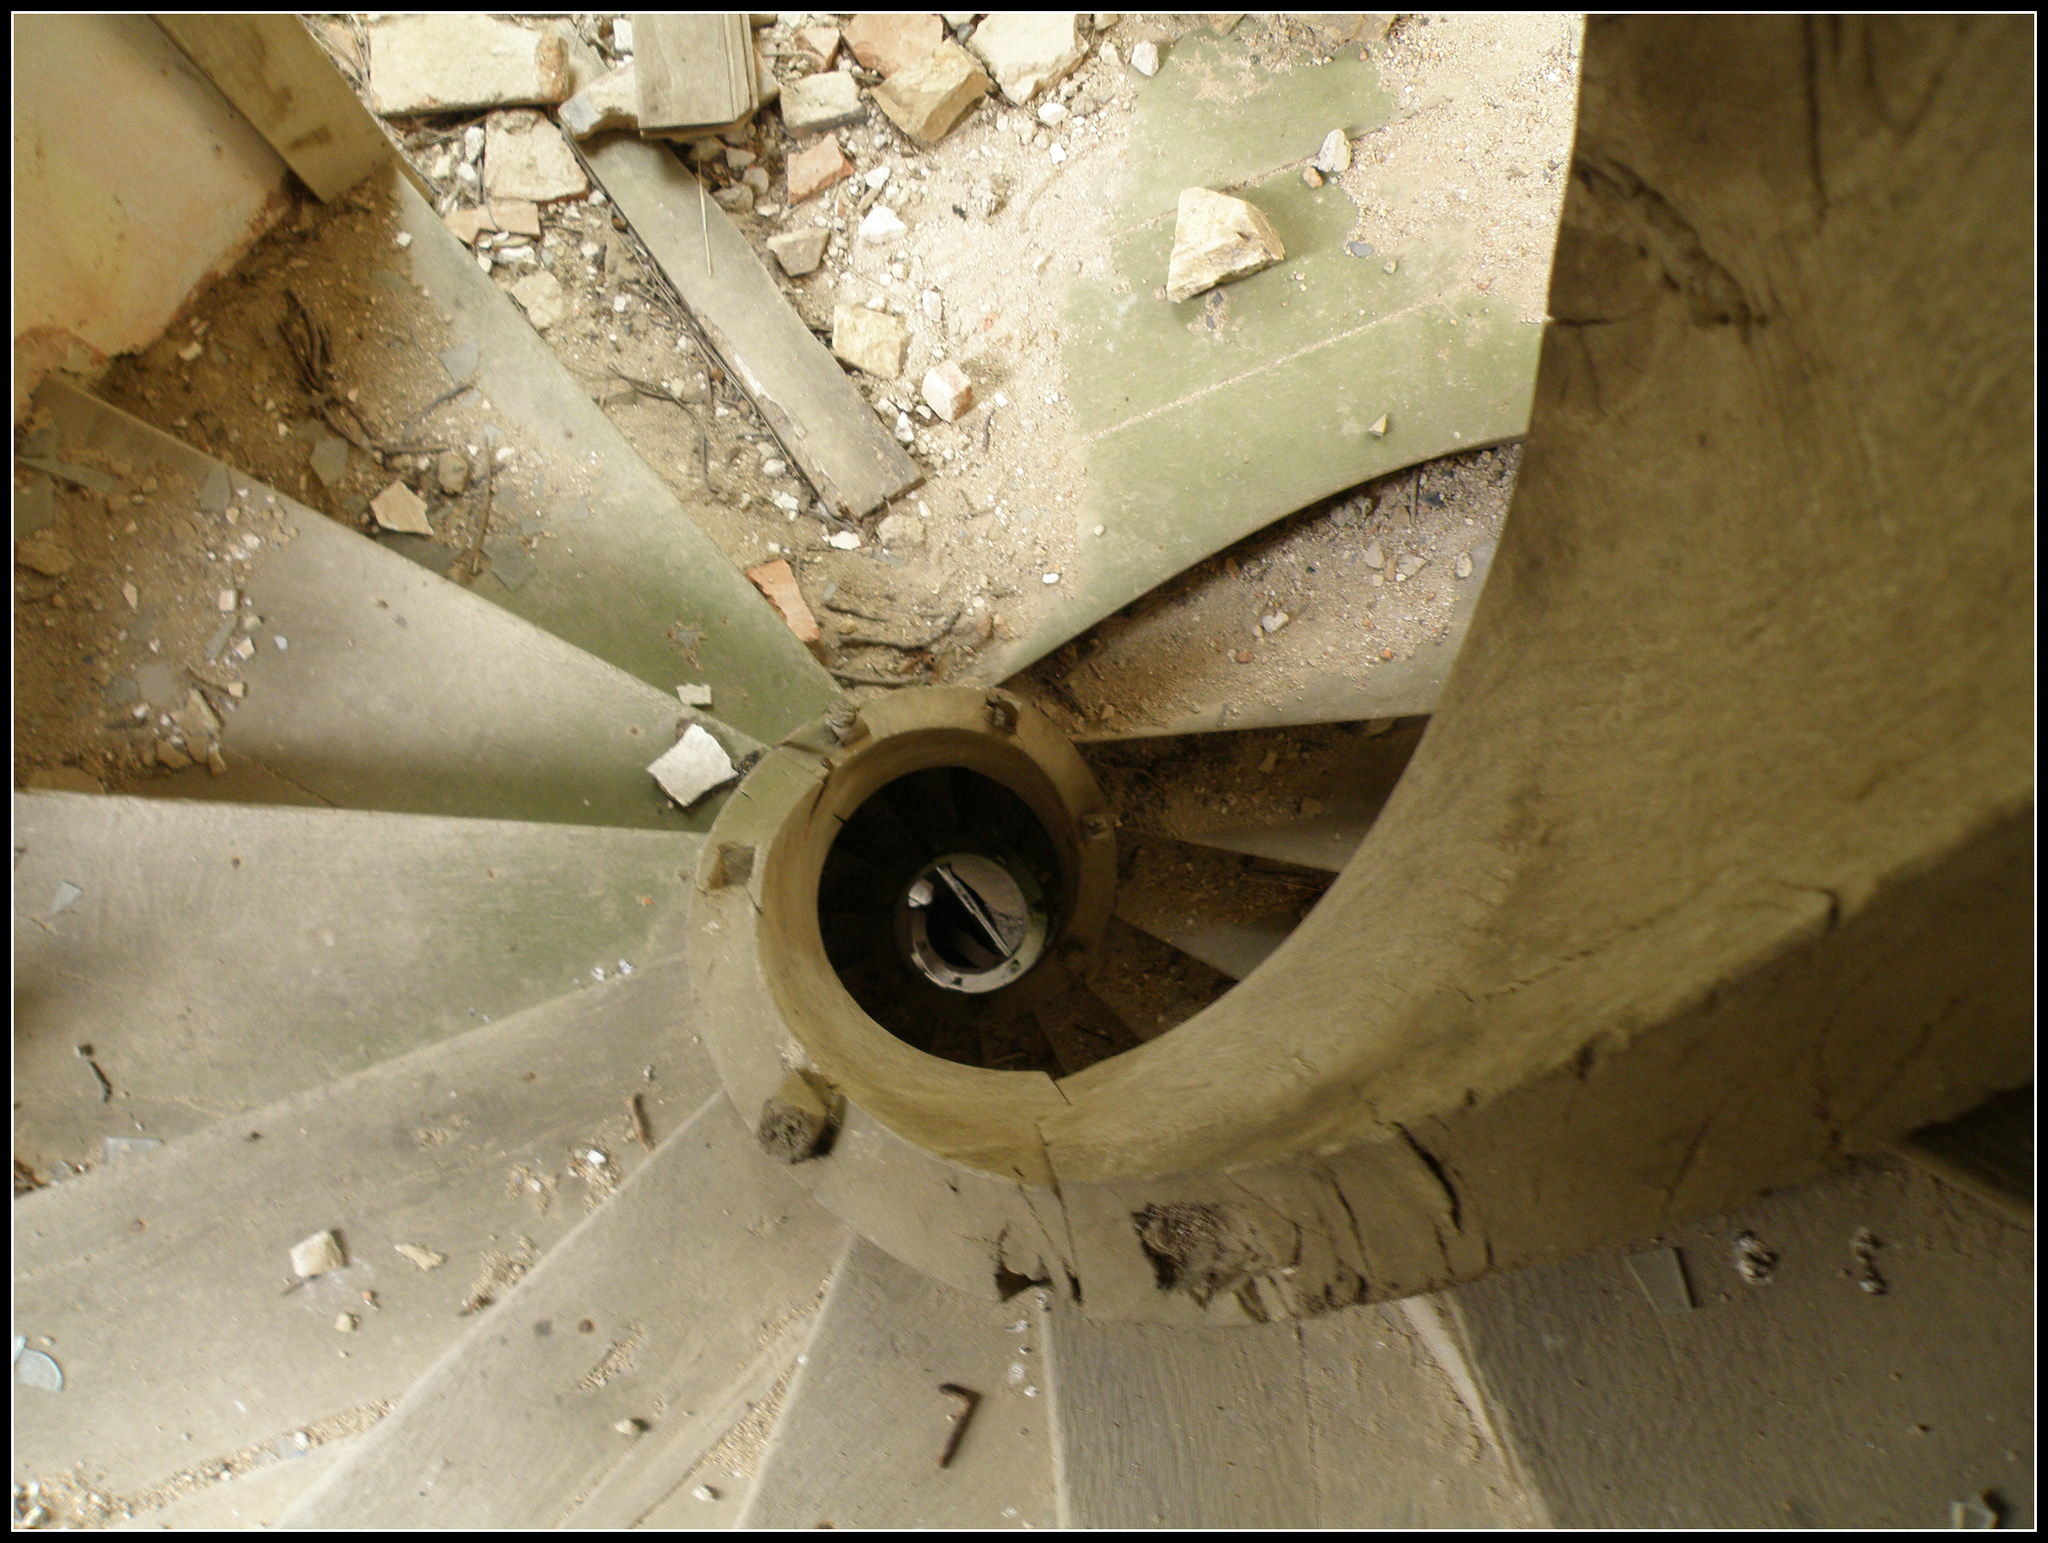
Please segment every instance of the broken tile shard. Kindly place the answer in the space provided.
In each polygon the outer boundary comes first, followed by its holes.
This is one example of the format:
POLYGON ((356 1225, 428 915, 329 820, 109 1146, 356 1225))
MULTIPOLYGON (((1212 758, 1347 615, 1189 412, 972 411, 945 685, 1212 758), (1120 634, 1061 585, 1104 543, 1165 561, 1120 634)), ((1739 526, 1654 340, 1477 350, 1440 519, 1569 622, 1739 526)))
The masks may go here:
POLYGON ((841 359, 868 373, 892 380, 900 376, 911 335, 903 323, 886 313, 840 304, 834 308, 832 350, 841 359))
POLYGON ((937 143, 990 91, 990 80, 959 45, 945 41, 913 64, 888 77, 873 93, 877 105, 900 128, 923 143, 937 143))
POLYGON ((814 644, 820 641, 821 635, 816 619, 803 597, 790 564, 779 559, 750 569, 746 575, 784 620, 801 643, 814 644))
POLYGON ((555 104, 569 96, 572 86, 564 42, 559 36, 477 13, 452 12, 389 17, 366 25, 370 47, 369 90, 375 110, 387 116, 529 104, 555 104))
POLYGON ((857 84, 850 75, 840 71, 828 71, 786 84, 781 94, 780 105, 786 127, 792 135, 801 137, 861 121, 866 115, 857 84))
POLYGON ((715 788, 733 779, 737 770, 719 742, 699 725, 692 723, 686 728, 681 739, 648 768, 663 790, 680 805, 686 808, 715 788))
POLYGON ((446 1256, 422 1245, 403 1243, 393 1244, 395 1250, 423 1271, 431 1271, 446 1262, 446 1256))
POLYGON ((1168 267, 1166 289, 1169 300, 1180 302, 1222 283, 1256 273, 1284 259, 1283 244, 1262 212, 1243 200, 1198 187, 1184 190, 1180 195, 1174 240, 1168 267))
POLYGON ((854 166, 845 156, 835 134, 828 134, 809 149, 790 156, 786 166, 788 203, 794 205, 854 174, 854 166))
POLYGON ((567 310, 566 298, 559 282, 550 271, 540 270, 526 276, 512 286, 511 295, 526 311, 535 329, 543 331, 562 320, 567 310))
POLYGON ((378 524, 384 529, 431 536, 434 532, 427 519, 425 505, 413 491, 401 481, 395 481, 371 501, 370 509, 378 524))
POLYGON ((545 115, 529 109, 495 112, 486 121, 484 184, 490 199, 521 199, 537 203, 582 196, 588 189, 588 181, 579 161, 560 131, 545 115))

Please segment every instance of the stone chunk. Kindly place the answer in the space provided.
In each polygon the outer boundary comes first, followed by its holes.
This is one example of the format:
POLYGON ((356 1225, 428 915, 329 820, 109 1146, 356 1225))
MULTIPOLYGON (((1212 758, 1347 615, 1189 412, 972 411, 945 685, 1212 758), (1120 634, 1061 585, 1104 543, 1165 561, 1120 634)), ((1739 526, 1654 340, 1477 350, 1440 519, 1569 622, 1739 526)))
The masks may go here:
POLYGON ((873 94, 880 109, 905 132, 925 143, 936 143, 990 90, 990 80, 959 45, 948 41, 940 43, 920 60, 889 77, 873 94))
POLYGON ((884 548, 921 547, 925 545, 925 534, 922 521, 914 515, 898 513, 885 516, 878 524, 876 530, 877 539, 884 548))
POLYGON ((850 75, 839 71, 829 71, 788 83, 782 91, 780 104, 786 127, 791 134, 799 137, 862 121, 865 113, 857 84, 850 75))
POLYGON ((712 194, 713 200, 730 213, 747 213, 753 210, 755 199, 754 188, 744 183, 737 183, 718 190, 712 194))
POLYGON ((955 421, 974 404, 973 387, 957 363, 947 360, 928 371, 922 383, 921 394, 925 402, 942 418, 949 422, 955 421))
POLYGON ((1334 176, 1348 169, 1351 163, 1351 148, 1348 138, 1342 129, 1332 129, 1325 137, 1313 162, 1315 169, 1327 176, 1334 176))
POLYGON ((734 778, 736 770, 725 750, 714 737, 699 725, 692 723, 673 747, 650 765, 649 770, 666 793, 685 809, 711 790, 734 778))
POLYGON ((561 285, 551 272, 540 270, 523 277, 511 287, 511 295, 526 311, 535 329, 543 331, 561 320, 567 312, 566 300, 561 285))
POLYGON ((1160 62, 1159 46, 1151 40, 1140 41, 1133 47, 1130 60, 1132 68, 1141 75, 1149 78, 1156 75, 1160 62))
POLYGON ((450 496, 457 495, 464 491, 469 481, 470 469, 467 459, 460 451, 448 450, 439 454, 436 464, 437 483, 443 493, 450 496))
POLYGON ((773 1161, 792 1165, 815 1155, 822 1144, 830 1124, 830 1109, 821 1095, 801 1073, 789 1072, 775 1094, 764 1101, 756 1137, 763 1151, 773 1161))
POLYGON ((568 99, 559 110, 559 120, 572 136, 580 140, 601 132, 636 128, 638 123, 638 95, 634 64, 629 62, 600 76, 568 99))
POLYGON ((542 234, 538 205, 522 199, 497 199, 490 204, 491 218, 497 229, 503 232, 538 239, 542 234))
POLYGON ((843 153, 835 134, 829 134, 808 149, 790 156, 786 165, 788 201, 792 206, 852 175, 855 168, 843 153))
POLYGON ((562 37, 477 13, 448 12, 389 17, 366 25, 370 48, 369 91, 376 110, 386 117, 523 104, 555 104, 567 99, 573 87, 562 37))
POLYGON ((768 238, 767 246, 785 272, 792 277, 804 276, 816 270, 820 265, 829 235, 825 229, 813 227, 768 238))
POLYGON ((821 636, 815 617, 805 602, 790 565, 786 560, 779 559, 747 570, 747 577, 759 589, 801 642, 811 644, 819 643, 821 636))
POLYGON ((974 32, 970 47, 989 67, 989 71, 1010 102, 1021 105, 1046 86, 1058 81, 1086 56, 1078 25, 1079 13, 1035 12, 1007 12, 990 15, 974 32))
POLYGON ((902 371, 910 335, 907 328, 893 316, 863 307, 840 305, 834 309, 832 349, 839 358, 868 373, 890 380, 896 379, 902 371))
POLYGON ((522 199, 540 203, 584 195, 589 186, 581 165, 560 131, 546 116, 528 109, 493 113, 486 122, 484 184, 490 199, 522 199))
POLYGON ((837 52, 841 39, 837 29, 829 25, 797 28, 792 36, 796 44, 821 70, 829 68, 837 52))
POLYGON ((435 533, 427 519, 425 505, 403 482, 395 481, 370 502, 371 511, 377 522, 384 529, 431 536, 435 533))
POLYGON ((894 241, 907 233, 907 226, 888 204, 877 204, 862 219, 857 229, 860 240, 865 243, 879 245, 894 241))
POLYGON ((294 1246, 290 1251, 290 1260, 295 1275, 304 1278, 317 1276, 342 1267, 346 1261, 339 1241, 332 1231, 323 1231, 294 1246))
POLYGON ((444 216, 444 223, 465 245, 474 246, 482 232, 495 229, 488 210, 483 208, 455 209, 444 216))
POLYGON ((19 543, 15 550, 15 562, 47 577, 60 577, 71 569, 76 559, 67 549, 43 536, 36 536, 19 543))
POLYGON ((1245 201, 1202 188, 1188 188, 1180 194, 1174 242, 1169 262, 1166 287, 1168 299, 1179 302, 1221 283, 1255 273, 1280 261, 1285 255, 1281 241, 1263 214, 1245 201))
POLYGON ((936 13, 859 13, 842 29, 845 42, 859 64, 889 77, 929 54, 945 37, 944 25, 936 13))

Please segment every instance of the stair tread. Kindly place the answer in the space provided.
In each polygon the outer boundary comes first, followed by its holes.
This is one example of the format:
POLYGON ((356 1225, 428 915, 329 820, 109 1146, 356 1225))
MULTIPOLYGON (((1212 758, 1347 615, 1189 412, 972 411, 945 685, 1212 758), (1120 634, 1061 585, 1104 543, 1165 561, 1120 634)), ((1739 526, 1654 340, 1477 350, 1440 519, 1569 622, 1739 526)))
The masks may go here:
POLYGON ((1071 1305, 1055 1302, 1049 1314, 1049 1340, 1063 1527, 1286 1528, 1529 1525, 1530 1516, 1503 1456, 1484 1439, 1430 1350, 1395 1307, 1353 1308, 1308 1320, 1212 1329, 1087 1322, 1071 1305))
MULTIPOLYGON (((666 692, 685 679, 710 683, 721 718, 757 738, 773 742, 838 703, 841 694, 822 667, 616 428, 506 293, 478 269, 474 256, 409 184, 394 173, 389 177, 397 224, 413 238, 407 250, 413 279, 452 320, 456 346, 477 345, 476 385, 494 413, 514 425, 528 457, 537 457, 550 526, 559 537, 535 552, 536 573, 515 592, 489 581, 479 588, 494 603, 666 692), (679 622, 703 632, 688 660, 667 633, 679 622)), ((530 482, 536 468, 522 461, 521 476, 530 482)))
POLYGON ((656 931, 679 917, 700 838, 687 834, 447 817, 36 792, 15 795, 17 1154, 37 1166, 98 1161, 103 1135, 173 1137, 546 1000, 657 952, 656 931), (92 1070, 74 1051, 89 1042, 118 1096, 101 1104, 92 1070), (83 892, 56 916, 43 914, 66 883, 83 892))
POLYGON ((82 1461, 103 1489, 133 1495, 203 1461, 355 1408, 393 1399, 469 1329, 501 1323, 503 1305, 474 1320, 458 1314, 489 1257, 534 1259, 579 1226, 606 1178, 570 1152, 604 1151, 604 1172, 628 1181, 648 1161, 634 1142, 624 1097, 639 1092, 656 1137, 672 1131, 716 1092, 716 1074, 676 1020, 688 977, 680 958, 666 957, 625 978, 529 1010, 15 1202, 15 1303, 19 1333, 51 1335, 66 1384, 59 1396, 16 1392, 16 1465, 52 1473, 82 1461), (290 1248, 330 1228, 340 1236, 348 1263, 291 1289, 290 1248), (446 1265, 424 1272, 394 1250, 402 1242, 445 1254, 446 1265), (348 1335, 333 1328, 344 1311, 360 1321, 348 1335))
POLYGON ((1251 769, 1266 738, 1252 735, 1231 746, 1219 735, 1215 754, 1237 757, 1234 762, 1211 765, 1208 776, 1188 779, 1167 794, 1164 806, 1135 818, 1133 827, 1192 843, 1331 872, 1342 871, 1379 815, 1419 743, 1428 720, 1417 717, 1373 733, 1357 732, 1292 753, 1276 766, 1251 769), (1248 785, 1256 797, 1250 809, 1218 810, 1209 795, 1219 784, 1234 793, 1248 785))
POLYGON ((1128 872, 1120 879, 1113 908, 1116 917, 1239 981, 1283 943, 1329 882, 1313 871, 1290 875, 1262 871, 1242 858, 1204 846, 1140 838, 1128 872))
MULTIPOLYGON (((223 714, 222 745, 230 765, 246 758, 327 803, 355 807, 666 829, 708 829, 716 797, 680 814, 646 770, 673 740, 679 705, 675 697, 241 474, 232 474, 260 505, 274 499, 294 537, 256 550, 243 588, 262 620, 255 655, 240 667, 248 697, 223 714)), ((37 393, 66 441, 164 471, 197 489, 222 463, 53 377, 37 393)), ((736 758, 757 746, 753 739, 706 720, 736 758)), ((160 785, 167 792, 208 779, 197 766, 160 785)))
POLYGON ((1678 1251, 1694 1309, 1660 1312, 1629 1267, 1652 1240, 1493 1276, 1444 1293, 1456 1305, 1473 1369, 1557 1527, 1708 1529, 1931 1529, 1950 1525, 1949 1504, 1990 1490, 2005 1508, 1999 1527, 2033 1527, 2034 1234, 1902 1164, 1879 1159, 1660 1233, 1653 1245, 1678 1251), (1766 1282, 1748 1285, 1736 1272, 1735 1240, 1747 1231, 1776 1257, 1766 1282), (1867 1230, 1884 1292, 1858 1290, 1855 1239, 1867 1230))
POLYGON ((782 1171, 764 1161, 722 1093, 709 1100, 581 1224, 415 1383, 359 1453, 291 1509, 283 1526, 555 1526, 623 1460, 630 1442, 613 1425, 634 1418, 654 1426, 712 1402, 813 1305, 847 1234, 782 1171))
POLYGON ((816 1332, 739 1525, 752 1528, 871 1527, 967 1528, 1050 1527, 1056 1520, 1039 1320, 1023 1301, 980 1301, 928 1280, 863 1240, 855 1241, 829 1289, 816 1332), (940 1383, 956 1383, 982 1395, 949 1466, 936 1466, 957 1403, 938 1391, 940 1383))
POLYGON ((1069 1304, 1055 1302, 1047 1316, 1061 1527, 1309 1528, 1316 1525, 1315 1487, 1299 1340, 1291 1322, 1215 1329, 1088 1322, 1069 1304), (1239 1461, 1219 1461, 1219 1454, 1235 1452, 1239 1461))

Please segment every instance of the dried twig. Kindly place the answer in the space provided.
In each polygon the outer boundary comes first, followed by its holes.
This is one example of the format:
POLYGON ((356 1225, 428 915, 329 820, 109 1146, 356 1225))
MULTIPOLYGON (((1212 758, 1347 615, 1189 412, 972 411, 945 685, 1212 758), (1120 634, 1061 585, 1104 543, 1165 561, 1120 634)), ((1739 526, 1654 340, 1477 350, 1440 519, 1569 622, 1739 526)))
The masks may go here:
POLYGON ((907 652, 914 652, 929 648, 946 637, 957 623, 964 610, 963 606, 957 609, 928 637, 912 640, 900 640, 856 634, 843 634, 834 640, 843 645, 885 647, 907 652))
POLYGON ((477 376, 473 373, 470 377, 436 396, 418 411, 406 425, 405 431, 408 435, 417 430, 428 416, 441 406, 474 387, 477 376))
POLYGON ((484 503, 473 540, 468 560, 469 576, 472 584, 480 574, 481 550, 492 509, 495 471, 495 457, 487 457, 484 503))
POLYGON ((654 1148, 650 1126, 639 1093, 627 1096, 626 1103, 632 1122, 636 1139, 644 1150, 651 1152, 654 1148))
POLYGON ((884 678, 828 667, 827 673, 842 683, 892 688, 906 687, 915 684, 914 680, 906 678, 884 678))

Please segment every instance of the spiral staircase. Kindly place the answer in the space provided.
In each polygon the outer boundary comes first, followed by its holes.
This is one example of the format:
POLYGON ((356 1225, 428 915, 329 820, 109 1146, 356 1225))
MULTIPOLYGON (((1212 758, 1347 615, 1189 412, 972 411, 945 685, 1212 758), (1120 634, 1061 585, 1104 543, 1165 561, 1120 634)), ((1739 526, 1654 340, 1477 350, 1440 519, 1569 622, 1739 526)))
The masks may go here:
MULTIPOLYGON (((976 685, 845 697, 595 411, 548 422, 633 494, 634 520, 593 518, 575 564, 498 605, 228 470, 245 506, 282 511, 249 593, 288 648, 258 653, 228 743, 248 772, 229 798, 16 794, 16 1152, 104 1165, 15 1201, 16 1515, 137 1527, 1932 1525, 1958 1514, 2030 1519, 2030 1209, 1999 1213, 1885 1152, 2031 1078, 2029 50, 2005 21, 1593 20, 1534 416, 1511 517, 1464 647, 1427 731, 1341 736, 1329 763, 1356 798, 1331 858, 1271 869, 1322 895, 1304 919, 1246 880, 1191 918, 1145 887, 1145 861, 1213 860, 1214 831, 1123 830, 1092 766, 1021 693, 976 685), (747 771, 735 788, 679 815, 645 772, 677 727, 670 663, 631 641, 680 585, 717 618, 703 645, 719 717, 697 719, 747 771), (1125 1018, 1092 985, 1115 930, 1136 925, 1242 980, 1169 1032, 1125 1018), (25 1351, 61 1369, 61 1390, 21 1375, 25 1351), (292 1248, 327 1233, 336 1252, 299 1269, 292 1248)), ((508 411, 558 364, 405 190, 420 281, 479 331, 508 411)), ((200 489, 219 463, 80 391, 40 394, 61 438, 200 489)))

